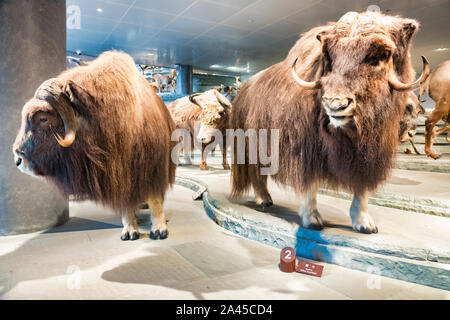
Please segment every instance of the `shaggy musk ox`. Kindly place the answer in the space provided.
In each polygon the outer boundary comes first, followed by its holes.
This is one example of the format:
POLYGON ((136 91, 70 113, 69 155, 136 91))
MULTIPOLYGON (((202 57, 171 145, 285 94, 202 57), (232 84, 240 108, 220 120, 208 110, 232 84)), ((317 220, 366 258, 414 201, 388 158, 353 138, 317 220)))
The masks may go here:
POLYGON ((37 90, 33 98, 26 103, 22 111, 22 124, 13 147, 17 167, 24 172, 36 176, 44 177, 57 185, 65 197, 70 195, 77 199, 90 199, 110 207, 121 213, 123 225, 122 240, 134 240, 140 237, 135 211, 138 205, 143 202, 148 202, 152 212, 152 227, 150 237, 165 239, 168 234, 163 208, 165 193, 174 181, 176 168, 170 159, 170 154, 174 144, 169 138, 175 127, 169 112, 162 101, 140 73, 131 57, 123 52, 111 51, 102 54, 88 65, 66 70, 56 77, 45 81, 37 90))
MULTIPOLYGON (((186 97, 178 99, 167 106, 178 129, 183 129, 189 132, 191 141, 191 150, 193 147, 195 138, 202 146, 202 162, 200 166, 200 170, 207 170, 206 155, 205 149, 211 143, 218 143, 222 150, 223 162, 222 162, 224 169, 229 170, 229 165, 226 156, 226 129, 230 129, 230 121, 232 105, 226 98, 215 89, 211 89, 202 93, 196 93, 186 97), (220 131, 224 141, 215 141, 215 137, 214 132, 220 131), (197 134, 194 122, 200 122, 200 126, 197 134)), ((189 150, 184 150, 185 162, 190 165, 190 159, 189 150)))
MULTIPOLYGON (((246 82, 233 102, 232 129, 279 129, 279 172, 272 176, 276 182, 290 186, 301 196, 300 215, 302 227, 318 229, 323 228, 323 221, 317 209, 316 194, 320 184, 335 188, 341 187, 354 193, 350 211, 353 227, 356 231, 366 233, 377 233, 377 227, 368 213, 368 192, 374 189, 388 177, 398 143, 399 122, 407 103, 408 91, 418 88, 428 75, 429 67, 425 57, 423 74, 415 81, 409 53, 412 38, 418 28, 418 21, 371 12, 358 13, 350 11, 337 22, 314 28, 300 38, 284 60, 258 73, 246 82)), ((232 167, 232 197, 245 193, 252 186, 255 193, 255 201, 264 207, 272 205, 272 200, 267 188, 267 177, 260 174, 261 165, 237 164, 235 151, 232 167)))
POLYGON ((413 139, 416 133, 418 115, 425 114, 425 110, 421 105, 419 98, 411 91, 407 100, 407 104, 402 117, 400 121, 399 140, 401 142, 405 142, 409 141, 417 155, 420 154, 415 145, 413 139))

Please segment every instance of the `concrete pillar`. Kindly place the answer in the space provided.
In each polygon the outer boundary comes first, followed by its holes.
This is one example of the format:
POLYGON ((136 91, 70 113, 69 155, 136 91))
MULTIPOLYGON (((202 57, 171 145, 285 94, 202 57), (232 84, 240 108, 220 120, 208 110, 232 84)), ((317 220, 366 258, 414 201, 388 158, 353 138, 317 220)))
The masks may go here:
POLYGON ((63 199, 55 188, 50 184, 21 173, 15 166, 12 151, 12 146, 21 123, 21 110, 25 102, 32 97, 36 89, 43 81, 56 75, 65 69, 66 41, 66 0, 1 0, 0 5, 0 161, 0 235, 23 233, 41 230, 63 223, 68 220, 69 214, 67 201, 63 199))
POLYGON ((177 85, 176 92, 178 94, 183 94, 187 95, 192 93, 193 81, 193 67, 189 65, 176 65, 177 75, 176 81, 177 85))

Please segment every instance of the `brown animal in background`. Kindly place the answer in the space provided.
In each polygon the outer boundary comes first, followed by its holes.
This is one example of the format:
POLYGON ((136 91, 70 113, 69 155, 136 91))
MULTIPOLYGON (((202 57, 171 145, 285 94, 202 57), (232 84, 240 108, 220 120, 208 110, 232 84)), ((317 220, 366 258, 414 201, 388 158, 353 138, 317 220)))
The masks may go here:
MULTIPOLYGON (((418 28, 418 21, 372 12, 348 12, 338 22, 314 28, 300 38, 284 60, 254 75, 244 84, 233 103, 232 129, 279 129, 279 170, 272 177, 275 181, 292 187, 295 192, 301 195, 300 215, 302 227, 317 229, 323 228, 324 223, 317 209, 316 194, 321 183, 333 188, 341 187, 354 193, 350 211, 353 229, 365 233, 377 233, 378 229, 368 212, 368 193, 378 187, 389 175, 398 141, 399 124, 409 95, 408 91, 418 88, 428 75, 429 65, 424 57, 424 69, 420 78, 415 81, 409 53, 412 38, 418 28)), ((256 203, 265 207, 273 204, 267 188, 267 177, 260 174, 261 164, 248 164, 249 152, 245 151, 246 164, 237 164, 235 151, 232 166, 232 196, 236 197, 253 187, 256 203)))
POLYGON ((417 121, 419 114, 425 114, 425 109, 421 105, 419 98, 411 91, 407 100, 407 104, 403 115, 400 122, 399 139, 400 142, 404 142, 409 141, 417 155, 421 154, 417 149, 412 138, 416 135, 417 121))
POLYGON ((425 136, 425 151, 428 156, 437 159, 441 156, 431 151, 431 148, 436 137, 441 134, 448 132, 447 139, 450 143, 450 60, 447 60, 439 65, 432 73, 425 83, 420 87, 419 98, 426 91, 435 102, 435 107, 427 119, 425 125, 426 125, 425 136), (433 132, 434 126, 442 119, 445 123, 443 127, 433 132))
POLYGON ((176 82, 176 77, 177 73, 176 69, 172 69, 170 74, 168 77, 167 75, 155 74, 152 75, 152 79, 154 79, 157 85, 159 93, 160 92, 164 92, 167 88, 171 87, 171 92, 175 92, 176 82))
MULTIPOLYGON (((230 126, 230 121, 232 106, 228 100, 215 89, 211 89, 203 93, 199 93, 193 94, 188 97, 178 99, 167 106, 171 113, 177 128, 187 130, 191 138, 191 143, 195 139, 202 144, 202 161, 200 167, 201 170, 207 170, 206 155, 204 151, 210 143, 218 143, 213 139, 215 131, 220 131, 223 137, 224 141, 218 144, 222 150, 223 162, 222 160, 223 167, 226 171, 230 169, 226 156, 226 131, 230 126), (197 136, 195 136, 195 122, 200 122, 200 127, 197 136)), ((185 161, 186 165, 191 163, 188 150, 184 150, 185 161)))
POLYGON ((148 202, 152 210, 152 222, 150 238, 163 239, 168 236, 166 221, 163 209, 163 203, 167 190, 174 183, 176 167, 169 156, 174 145, 170 136, 175 126, 165 105, 138 70, 132 58, 127 54, 116 51, 110 51, 102 54, 87 66, 82 66, 66 70, 56 77, 46 81, 38 88, 33 98, 24 105, 22 113, 22 124, 13 147, 16 164, 20 170, 34 176, 43 177, 57 185, 64 196, 71 196, 76 200, 89 199, 110 207, 121 213, 123 225, 121 240, 134 240, 139 238, 138 224, 135 212, 140 203, 148 202))

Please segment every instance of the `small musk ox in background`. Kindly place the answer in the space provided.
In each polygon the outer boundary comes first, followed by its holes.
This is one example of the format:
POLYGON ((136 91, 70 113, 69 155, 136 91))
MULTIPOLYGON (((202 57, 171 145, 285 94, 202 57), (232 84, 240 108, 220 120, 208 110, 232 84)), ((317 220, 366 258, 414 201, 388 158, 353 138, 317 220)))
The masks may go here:
POLYGON ((426 121, 425 142, 425 151, 427 155, 437 160, 440 156, 432 151, 431 148, 436 137, 441 134, 447 132, 447 141, 450 141, 450 60, 447 60, 439 65, 432 73, 428 79, 421 86, 419 94, 419 98, 426 91, 435 102, 435 107, 429 116, 426 121), (433 132, 433 128, 439 120, 443 120, 445 123, 443 127, 433 132))
MULTIPOLYGON (((232 129, 279 129, 279 171, 271 177, 277 182, 290 186, 297 193, 301 195, 300 215, 303 228, 323 229, 324 223, 317 209, 316 196, 320 184, 333 188, 343 188, 355 193, 350 210, 353 229, 365 233, 377 233, 378 229, 368 212, 368 193, 387 179, 398 143, 399 124, 409 97, 408 91, 418 88, 429 74, 429 64, 423 57, 424 69, 419 79, 415 81, 409 53, 412 38, 418 28, 418 21, 372 12, 348 12, 337 22, 314 28, 301 37, 287 55, 286 59, 256 74, 245 83, 233 103, 232 120, 232 129)), ((256 203, 265 207, 273 204, 267 188, 267 177, 260 174, 261 164, 250 165, 246 153, 246 164, 237 164, 235 151, 232 166, 232 196, 236 197, 253 187, 256 203)))
POLYGON ((421 105, 419 98, 411 91, 407 100, 407 104, 403 115, 400 122, 399 139, 400 142, 405 142, 409 141, 417 155, 421 154, 417 149, 412 138, 416 135, 417 121, 419 114, 425 114, 425 110, 421 105))
POLYGON ((171 162, 170 155, 175 143, 169 138, 175 126, 165 105, 138 70, 132 58, 123 52, 111 51, 102 54, 88 65, 76 67, 63 72, 55 78, 45 81, 37 90, 33 98, 24 105, 22 112, 22 124, 13 147, 16 165, 21 171, 34 176, 43 177, 56 184, 65 196, 71 195, 78 200, 89 199, 110 207, 121 213, 123 225, 121 240, 134 240, 139 238, 139 230, 135 211, 140 203, 146 202, 150 204, 152 224, 150 237, 163 239, 168 236, 166 221, 163 210, 163 202, 167 190, 174 183, 176 166, 171 162))
MULTIPOLYGON (((190 134, 191 150, 194 148, 194 138, 202 145, 202 161, 200 167, 201 170, 207 170, 206 155, 204 151, 210 143, 218 143, 222 151, 223 160, 222 163, 225 170, 230 169, 226 156, 226 129, 230 129, 230 121, 232 106, 230 102, 214 88, 203 93, 196 93, 186 97, 178 99, 167 106, 171 113, 177 128, 186 130, 190 134), (223 141, 215 141, 214 133, 218 131, 222 133, 223 141), (200 127, 197 134, 195 128, 195 122, 200 122, 200 127)), ((189 150, 183 150, 186 164, 190 164, 190 154, 189 150)))

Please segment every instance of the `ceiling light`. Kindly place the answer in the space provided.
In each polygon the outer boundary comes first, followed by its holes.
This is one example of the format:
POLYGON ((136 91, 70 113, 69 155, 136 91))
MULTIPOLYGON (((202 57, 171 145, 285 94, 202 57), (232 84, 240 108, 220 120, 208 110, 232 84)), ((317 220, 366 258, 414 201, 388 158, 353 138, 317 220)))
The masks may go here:
POLYGON ((103 12, 102 8, 97 8, 96 11, 100 13, 103 12))
POLYGON ((230 66, 226 68, 229 70, 238 72, 236 71, 246 71, 247 69, 247 67, 244 68, 235 66, 230 66))
POLYGON ((210 68, 222 68, 222 66, 217 64, 213 64, 215 65, 211 65, 210 68))
POLYGON ((450 48, 446 48, 442 47, 440 48, 435 49, 432 51, 437 52, 446 51, 450 48))

